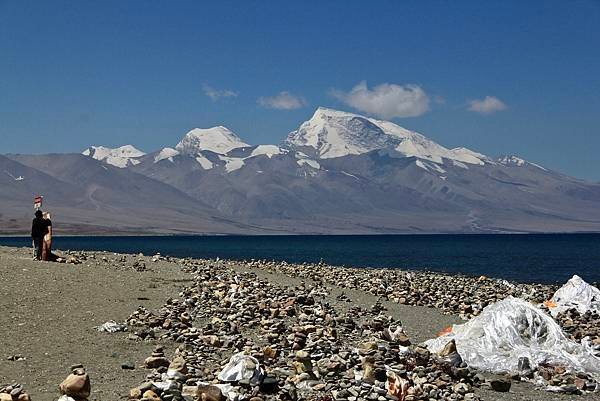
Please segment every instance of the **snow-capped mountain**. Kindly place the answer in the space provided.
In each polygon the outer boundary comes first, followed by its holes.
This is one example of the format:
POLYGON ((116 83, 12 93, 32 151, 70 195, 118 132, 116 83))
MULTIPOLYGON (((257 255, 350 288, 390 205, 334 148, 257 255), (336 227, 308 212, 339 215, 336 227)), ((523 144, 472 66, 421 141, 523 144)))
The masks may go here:
POLYGON ((388 121, 377 120, 351 113, 319 107, 310 120, 303 123, 298 130, 291 132, 285 141, 287 146, 309 152, 320 158, 330 158, 343 157, 349 155, 357 155, 380 149, 392 149, 404 156, 412 156, 440 164, 444 163, 444 159, 462 163, 482 165, 492 160, 484 155, 465 148, 448 149, 440 145, 420 134, 406 129, 388 121))
POLYGON ((145 153, 131 145, 126 145, 116 148, 110 148, 102 146, 90 146, 82 152, 83 155, 91 157, 97 160, 103 161, 111 165, 122 168, 139 163, 138 158, 144 156, 145 153))
POLYGON ((179 142, 145 155, 130 145, 119 148, 90 147, 81 155, 7 155, 4 181, 12 190, 0 193, 0 202, 12 202, 15 211, 22 202, 18 197, 26 193, 24 185, 43 188, 42 174, 51 174, 58 186, 68 182, 76 186, 59 192, 70 205, 66 193, 79 193, 73 214, 74 227, 83 227, 93 221, 86 218, 91 206, 104 221, 127 223, 127 230, 142 226, 147 219, 138 218, 136 213, 122 214, 124 220, 115 219, 113 211, 148 207, 145 216, 164 212, 162 219, 152 220, 154 232, 168 231, 203 232, 209 229, 202 225, 225 227, 228 232, 313 233, 495 232, 600 231, 600 186, 563 175, 516 156, 505 156, 495 159, 463 147, 449 149, 422 135, 391 122, 319 107, 313 115, 279 145, 251 145, 224 126, 190 130, 179 142), (140 204, 138 195, 142 190, 153 202, 140 204), (189 210, 194 201, 203 206, 201 213, 189 210), (16 174, 22 175, 26 180, 16 181, 16 174), (208 218, 199 220, 198 213, 208 218))
POLYGON ((188 132, 180 142, 176 145, 175 149, 183 154, 194 155, 202 151, 211 151, 220 154, 225 154, 236 148, 251 146, 244 142, 233 132, 227 128, 222 126, 212 127, 213 128, 203 129, 197 128, 188 132))

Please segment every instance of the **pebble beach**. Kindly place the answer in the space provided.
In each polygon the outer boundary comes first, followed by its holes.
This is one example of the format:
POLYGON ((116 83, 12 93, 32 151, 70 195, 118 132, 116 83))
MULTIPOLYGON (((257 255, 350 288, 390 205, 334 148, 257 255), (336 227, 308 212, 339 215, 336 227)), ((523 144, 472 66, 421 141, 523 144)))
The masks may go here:
MULTIPOLYGON (((558 286, 514 283, 487 277, 472 277, 391 269, 342 268, 320 264, 289 264, 281 262, 181 259, 155 255, 129 255, 104 252, 59 252, 68 263, 32 262, 30 249, 0 247, 0 282, 5 290, 1 300, 0 400, 57 400, 60 396, 80 400, 216 400, 235 399, 256 401, 279 400, 497 400, 600 399, 596 380, 583 372, 571 372, 556 366, 537 368, 535 374, 561 392, 546 392, 522 371, 492 374, 467 367, 451 342, 439 353, 430 352, 422 343, 445 332, 449 327, 479 316, 485 307, 512 295, 538 305, 551 298, 558 286), (120 328, 114 333, 96 329, 111 320, 120 328), (75 388, 58 386, 69 373, 75 388), (91 381, 91 389, 86 390, 85 380, 91 381)), ((587 337, 592 345, 600 348, 600 316, 590 313, 583 315, 571 310, 555 317, 565 333, 574 342, 587 337)))

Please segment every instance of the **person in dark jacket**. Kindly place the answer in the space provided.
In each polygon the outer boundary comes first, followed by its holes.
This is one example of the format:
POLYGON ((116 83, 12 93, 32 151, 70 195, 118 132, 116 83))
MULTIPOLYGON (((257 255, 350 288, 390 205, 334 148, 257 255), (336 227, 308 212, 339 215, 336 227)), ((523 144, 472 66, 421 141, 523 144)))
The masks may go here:
POLYGON ((34 253, 34 258, 38 260, 42 260, 42 254, 44 242, 44 237, 48 232, 48 220, 43 218, 43 214, 41 210, 37 210, 35 213, 35 217, 32 222, 32 226, 31 235, 33 241, 34 253))

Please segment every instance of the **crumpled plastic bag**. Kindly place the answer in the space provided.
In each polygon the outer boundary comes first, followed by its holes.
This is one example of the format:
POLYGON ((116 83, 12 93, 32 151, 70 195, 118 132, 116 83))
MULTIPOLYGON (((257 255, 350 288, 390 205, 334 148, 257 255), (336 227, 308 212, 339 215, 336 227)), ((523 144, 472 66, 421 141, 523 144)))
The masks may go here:
POLYGON ((600 313, 600 290, 584 281, 581 277, 575 275, 570 279, 561 288, 557 290, 549 302, 545 303, 548 307, 552 316, 556 316, 560 313, 571 308, 575 308, 580 314, 584 314, 589 311, 600 313))
POLYGON ((99 326, 95 327, 96 330, 102 332, 113 333, 118 332, 127 331, 127 325, 118 323, 113 320, 111 320, 99 326))
POLYGON ((218 375, 218 379, 224 382, 236 382, 244 379, 249 380, 251 385, 258 385, 264 380, 264 371, 257 360, 253 357, 245 354, 242 352, 232 356, 228 363, 218 375))
POLYGON ((542 363, 562 366, 573 371, 587 373, 600 380, 600 359, 594 356, 592 348, 584 341, 580 344, 567 339, 559 325, 541 309, 523 300, 510 296, 505 299, 488 306, 476 317, 461 325, 454 325, 450 333, 424 342, 431 352, 440 352, 449 341, 454 339, 458 353, 470 367, 497 373, 508 372, 517 372, 519 367, 519 358, 527 357, 534 368, 542 363))

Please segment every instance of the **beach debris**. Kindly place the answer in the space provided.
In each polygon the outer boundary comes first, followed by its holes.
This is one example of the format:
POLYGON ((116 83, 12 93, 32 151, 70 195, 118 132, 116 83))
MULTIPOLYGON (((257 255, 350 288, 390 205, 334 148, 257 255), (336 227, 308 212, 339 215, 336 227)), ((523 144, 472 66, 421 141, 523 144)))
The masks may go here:
POLYGON ((99 326, 94 327, 97 331, 111 333, 127 331, 127 325, 118 323, 114 320, 110 320, 99 326))
POLYGON ((584 281, 581 277, 575 275, 570 279, 560 288, 556 291, 550 300, 544 303, 549 309, 552 316, 556 316, 561 313, 571 309, 576 309, 579 314, 584 314, 589 311, 593 313, 600 313, 600 290, 584 281))
POLYGON ((551 384, 557 374, 565 374, 573 376, 582 375, 596 380, 600 379, 600 359, 596 357, 589 345, 576 343, 567 338, 557 323, 542 310, 526 301, 512 297, 507 298, 487 307, 482 314, 461 325, 455 325, 450 333, 426 342, 427 347, 433 352, 441 352, 453 339, 459 354, 469 367, 492 372, 523 372, 532 369, 546 382, 551 384), (545 375, 542 370, 547 367, 560 367, 560 369, 545 375))
POLYGON ((218 375, 218 379, 224 382, 238 382, 246 379, 250 385, 259 385, 264 377, 264 372, 257 359, 243 353, 239 353, 232 356, 229 362, 218 375))

